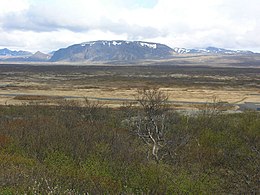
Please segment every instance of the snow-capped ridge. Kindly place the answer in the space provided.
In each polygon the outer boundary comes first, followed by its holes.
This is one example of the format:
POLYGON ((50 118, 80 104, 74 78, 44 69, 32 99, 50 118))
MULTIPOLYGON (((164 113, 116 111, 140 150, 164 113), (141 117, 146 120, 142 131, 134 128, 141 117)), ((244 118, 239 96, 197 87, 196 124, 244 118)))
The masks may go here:
POLYGON ((122 45, 122 42, 118 42, 114 41, 113 42, 112 44, 116 46, 117 45, 122 45))
POLYGON ((146 59, 159 59, 168 58, 172 56, 172 49, 166 45, 151 42, 139 41, 134 41, 112 40, 97 40, 99 41, 82 42, 84 43, 76 44, 72 45, 66 48, 63 48, 55 52, 50 61, 62 61, 60 60, 67 61, 109 61, 113 60, 126 61, 146 59))
POLYGON ((151 49, 156 49, 157 47, 157 43, 153 43, 138 41, 127 41, 113 40, 109 41, 103 40, 99 40, 101 41, 94 41, 86 42, 79 44, 83 47, 88 46, 92 46, 96 44, 100 44, 104 46, 108 45, 109 47, 112 46, 120 46, 126 44, 135 44, 139 45, 143 47, 147 47, 151 49))
POLYGON ((189 49, 183 48, 175 48, 173 49, 175 53, 182 54, 188 53, 191 51, 189 49))
POLYGON ((237 54, 252 54, 254 53, 250 51, 238 50, 232 50, 220 48, 215 47, 211 47, 195 49, 178 48, 177 47, 173 49, 175 53, 180 54, 230 54, 228 55, 237 54))
POLYGON ((144 42, 140 42, 140 45, 144 47, 148 47, 154 49, 158 48, 157 47, 157 44, 154 43, 154 44, 144 42))
POLYGON ((197 55, 237 55, 235 54, 248 55, 254 52, 242 51, 237 51, 219 48, 214 47, 210 47, 197 49, 193 49, 179 48, 177 47, 173 49, 163 44, 151 42, 141 41, 110 40, 99 40, 97 41, 84 42, 80 44, 75 44, 68 47, 60 49, 54 53, 50 60, 50 61, 54 62, 59 61, 70 61, 74 62, 85 61, 128 61, 150 59, 168 59, 174 57, 174 55, 183 55, 188 54, 197 55))

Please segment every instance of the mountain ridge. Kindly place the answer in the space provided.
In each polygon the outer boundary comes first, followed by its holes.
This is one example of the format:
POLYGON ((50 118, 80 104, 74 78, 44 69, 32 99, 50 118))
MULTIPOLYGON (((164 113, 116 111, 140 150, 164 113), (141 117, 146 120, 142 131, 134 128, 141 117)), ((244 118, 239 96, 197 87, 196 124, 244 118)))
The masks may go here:
POLYGON ((51 53, 45 54, 39 51, 33 54, 27 51, 13 51, 6 48, 0 50, 0 61, 29 62, 83 62, 88 61, 92 62, 96 61, 99 62, 106 61, 111 62, 115 61, 120 62, 127 62, 139 60, 165 59, 174 58, 175 56, 188 54, 189 55, 249 55, 258 54, 251 51, 225 49, 211 46, 206 48, 195 49, 177 48, 179 47, 172 48, 166 45, 159 43, 140 41, 111 40, 110 40, 100 40, 96 41, 92 41, 75 44, 69 46, 65 48, 61 48, 56 51, 52 51, 51 53))
POLYGON ((19 51, 7 49, 8 48, 2 48, 4 49, 0 49, 0 56, 28 56, 33 54, 31 52, 19 50, 19 51))
POLYGON ((163 44, 150 42, 140 41, 131 41, 113 40, 109 41, 105 40, 100 40, 98 41, 84 42, 80 44, 75 44, 70 46, 66 48, 62 48, 55 52, 50 60, 54 62, 57 61, 110 61, 117 60, 126 61, 130 60, 151 59, 157 59, 171 57, 172 55, 173 49, 163 44))
POLYGON ((255 53, 251 51, 237 50, 232 50, 214 47, 210 46, 210 47, 198 49, 194 49, 178 48, 179 47, 172 48, 166 45, 158 43, 141 41, 133 41, 111 40, 99 40, 97 41, 83 42, 83 43, 71 45, 65 48, 62 48, 53 53, 53 55, 50 60, 51 62, 64 61, 74 62, 83 61, 131 61, 135 60, 158 59, 165 59, 173 57, 176 55, 185 54, 190 54, 197 55, 195 54, 210 55, 216 55, 220 54, 225 55, 250 55, 255 53))

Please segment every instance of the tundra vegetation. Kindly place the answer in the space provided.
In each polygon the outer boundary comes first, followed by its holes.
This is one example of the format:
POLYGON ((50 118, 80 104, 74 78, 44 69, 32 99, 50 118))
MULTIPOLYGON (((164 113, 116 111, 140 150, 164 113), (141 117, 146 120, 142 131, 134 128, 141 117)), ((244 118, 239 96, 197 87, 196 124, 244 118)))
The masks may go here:
POLYGON ((0 194, 255 194, 259 193, 260 163, 260 113, 248 111, 235 114, 223 114, 219 108, 219 104, 207 105, 206 111, 191 116, 181 115, 172 110, 167 103, 167 95, 156 89, 144 89, 139 91, 135 102, 125 104, 119 108, 110 108, 95 102, 86 100, 82 106, 72 100, 63 101, 58 105, 43 105, 31 104, 18 106, 6 105, 0 107, 0 194))

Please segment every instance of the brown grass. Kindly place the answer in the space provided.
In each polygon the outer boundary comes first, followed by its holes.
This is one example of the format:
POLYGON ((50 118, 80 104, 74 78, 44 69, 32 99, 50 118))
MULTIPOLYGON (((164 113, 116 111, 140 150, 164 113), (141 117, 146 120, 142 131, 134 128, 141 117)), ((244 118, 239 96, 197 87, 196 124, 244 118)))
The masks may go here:
MULTIPOLYGON (((77 97, 113 98, 134 99, 137 90, 146 87, 155 87, 165 92, 169 95, 169 100, 174 101, 201 102, 210 102, 215 95, 219 100, 231 103, 256 102, 260 102, 260 69, 225 68, 173 66, 169 65, 151 66, 79 66, 40 66, 18 65, 0 65, 0 83, 3 87, 0 87, 0 104, 20 104, 29 101, 55 101, 66 96, 72 96, 76 97, 76 101, 83 101, 77 97), (17 95, 14 99, 14 95, 17 95)), ((123 101, 103 101, 109 105, 121 105, 123 101)))
POLYGON ((17 96, 13 98, 16 100, 31 100, 29 101, 36 100, 50 100, 63 99, 63 97, 57 96, 49 96, 45 95, 47 96, 41 95, 17 95, 17 96))

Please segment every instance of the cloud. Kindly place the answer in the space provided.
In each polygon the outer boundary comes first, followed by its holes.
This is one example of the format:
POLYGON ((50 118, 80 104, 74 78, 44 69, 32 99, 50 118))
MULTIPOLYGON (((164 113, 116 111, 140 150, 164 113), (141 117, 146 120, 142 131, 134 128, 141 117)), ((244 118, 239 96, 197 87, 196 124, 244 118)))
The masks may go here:
MULTIPOLYGON (((76 0, 77 4, 73 4, 72 6, 68 6, 71 1, 65 0, 57 0, 52 3, 50 8, 50 1, 46 0, 36 4, 32 4, 30 9, 19 12, 6 14, 3 18, 2 28, 7 31, 18 30, 23 31, 46 32, 57 31, 62 29, 66 29, 75 32, 86 32, 94 30, 99 30, 118 34, 127 33, 130 39, 141 38, 151 38, 165 34, 156 29, 151 26, 147 26, 143 24, 140 25, 136 24, 129 24, 126 17, 123 19, 117 16, 118 11, 114 11, 114 9, 119 7, 110 7, 109 9, 105 9, 105 4, 102 4, 98 1, 96 1, 89 6, 86 1, 76 0), (114 12, 114 15, 110 14, 114 12)), ((120 4, 122 10, 126 9, 126 5, 131 3, 126 1, 124 4, 120 4)))
POLYGON ((167 44, 172 47, 206 47, 210 45, 219 47, 260 50, 260 40, 257 38, 260 32, 260 13, 258 10, 260 3, 258 0, 195 0, 98 0, 10 0, 4 2, 0 9, 0 47, 6 45, 13 45, 13 47, 19 47, 24 44, 26 48, 36 48, 41 50, 45 50, 62 47, 67 44, 84 42, 89 40, 112 39, 122 39, 137 40, 158 41, 167 44))
POLYGON ((0 17, 6 14, 11 13, 15 13, 28 9, 28 8, 30 5, 28 0, 9 0, 7 1, 1 1, 0 12, 0 17))

